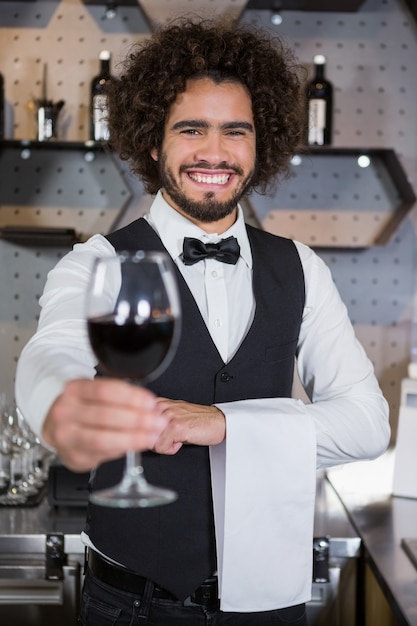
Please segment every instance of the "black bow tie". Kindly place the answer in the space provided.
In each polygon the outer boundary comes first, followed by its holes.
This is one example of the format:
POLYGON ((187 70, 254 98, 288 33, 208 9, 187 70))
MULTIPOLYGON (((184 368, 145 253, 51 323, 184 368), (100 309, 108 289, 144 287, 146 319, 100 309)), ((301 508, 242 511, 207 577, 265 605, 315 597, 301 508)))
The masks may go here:
POLYGON ((235 237, 231 236, 216 243, 211 243, 205 244, 198 239, 194 238, 185 237, 183 245, 183 261, 185 265, 192 265, 197 262, 206 258, 213 258, 219 261, 230 264, 236 264, 240 254, 240 247, 235 237))

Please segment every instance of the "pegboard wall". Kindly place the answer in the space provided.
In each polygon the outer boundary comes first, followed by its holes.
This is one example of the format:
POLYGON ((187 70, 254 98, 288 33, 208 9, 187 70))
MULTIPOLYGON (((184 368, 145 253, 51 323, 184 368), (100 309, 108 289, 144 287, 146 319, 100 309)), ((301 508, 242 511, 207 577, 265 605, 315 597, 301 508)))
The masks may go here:
POLYGON ((84 240, 93 233, 110 231, 130 197, 130 192, 119 170, 118 163, 108 151, 94 150, 86 148, 66 150, 51 140, 44 149, 34 149, 30 146, 12 145, 0 152, 0 172, 6 183, 0 191, 0 227, 11 226, 40 227, 73 228, 79 240, 84 240))
MULTIPOLYGON (((416 189, 417 167, 417 82, 414 77, 417 54, 417 26, 403 0, 367 0, 357 13, 283 11, 279 14, 266 10, 244 11, 240 19, 283 37, 294 49, 299 59, 311 73, 313 56, 320 52, 327 57, 327 75, 334 85, 334 147, 394 149, 412 185, 416 189)), ((149 35, 150 25, 139 6, 119 6, 111 19, 105 4, 86 5, 78 0, 0 3, 0 70, 5 77, 6 111, 6 138, 11 139, 36 139, 35 117, 31 101, 41 97, 44 68, 47 64, 47 97, 53 101, 64 100, 65 105, 58 118, 58 138, 63 141, 85 141, 88 136, 89 83, 99 68, 98 55, 103 48, 112 51, 112 70, 117 74, 118 64, 127 54, 131 45, 149 35)), ((415 210, 407 215, 386 245, 351 249, 347 247, 318 251, 330 267, 360 339, 373 362, 382 387, 391 407, 391 420, 395 437, 402 378, 406 376, 411 350, 410 343, 414 293, 415 241, 415 210)), ((0 348, 1 360, 0 389, 12 394, 15 366, 20 350, 35 329, 38 313, 38 300, 48 271, 67 250, 60 248, 36 249, 19 246, 0 240, 0 284, 3 292, 0 301, 0 348)), ((294 236, 314 246, 312 225, 321 217, 308 182, 301 185, 294 178, 271 196, 257 200, 266 210, 284 208, 275 218, 287 227, 297 213, 297 207, 285 206, 285 194, 303 196, 298 208, 302 208, 307 224, 301 236, 297 229, 294 236)), ((49 200, 53 189, 60 188, 52 171, 49 176, 36 181, 37 198, 26 198, 26 208, 18 207, 22 215, 36 215, 42 197, 54 215, 54 224, 68 227, 69 211, 76 226, 79 206, 69 195, 58 215, 53 199, 49 200)), ((149 206, 150 199, 144 195, 140 183, 132 179, 124 166, 119 168, 131 195, 130 203, 118 215, 119 225, 132 220, 149 206)), ((367 207, 353 185, 343 192, 346 206, 354 205, 355 229, 365 228, 367 207)), ((79 189, 77 168, 64 158, 59 175, 69 188, 79 189)), ((10 197, 4 172, 0 171, 0 198, 8 198, 0 210, 12 214, 16 207, 10 197)), ((245 204, 248 221, 259 224, 259 215, 254 209, 257 199, 245 204)), ((340 192, 340 182, 327 180, 317 182, 331 194, 340 192)), ((103 216, 98 229, 105 233, 111 220, 103 216)), ((198 1, 188 0, 189 11, 198 13, 198 1)))

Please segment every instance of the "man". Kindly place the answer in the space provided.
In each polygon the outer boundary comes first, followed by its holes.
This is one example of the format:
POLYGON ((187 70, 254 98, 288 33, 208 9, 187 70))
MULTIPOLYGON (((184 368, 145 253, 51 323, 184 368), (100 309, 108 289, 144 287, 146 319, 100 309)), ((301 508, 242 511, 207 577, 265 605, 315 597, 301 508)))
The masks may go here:
POLYGON ((306 246, 245 226, 239 200, 251 189, 265 190, 276 178, 287 173, 290 158, 300 146, 303 129, 302 75, 290 52, 263 34, 201 22, 183 21, 167 27, 131 53, 120 77, 111 87, 109 120, 112 145, 155 196, 149 215, 106 237, 97 235, 68 254, 50 274, 41 301, 39 329, 20 356, 15 394, 21 411, 68 467, 76 471, 92 470, 92 489, 118 482, 126 450, 145 450, 145 473, 152 482, 174 488, 180 496, 175 504, 149 509, 113 509, 90 505, 83 537, 88 547, 88 563, 80 619, 82 624, 223 625, 306 624, 305 603, 310 598, 315 469, 377 456, 385 450, 389 437, 388 411, 370 364, 356 337, 325 264, 306 246), (182 302, 183 330, 178 350, 169 368, 146 391, 120 381, 94 377, 96 362, 88 343, 84 314, 84 301, 93 257, 131 248, 167 250, 175 263, 182 302), (213 255, 220 239, 237 238, 237 257, 224 263, 213 255), (291 399, 294 362, 312 404, 291 399), (196 261, 201 251, 183 249, 184 236, 208 244, 208 256, 196 261))

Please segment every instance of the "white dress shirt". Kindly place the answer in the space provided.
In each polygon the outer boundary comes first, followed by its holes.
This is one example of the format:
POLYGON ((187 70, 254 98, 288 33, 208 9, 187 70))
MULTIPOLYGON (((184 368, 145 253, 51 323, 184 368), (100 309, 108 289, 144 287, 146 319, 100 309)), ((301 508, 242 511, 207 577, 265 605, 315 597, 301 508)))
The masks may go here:
MULTIPOLYGON (((311 565, 316 469, 378 456, 386 449, 389 439, 388 407, 375 378, 372 365, 355 336, 346 311, 325 264, 309 247, 295 241, 304 271, 306 296, 297 352, 297 371, 312 404, 305 404, 297 399, 277 398, 246 400, 217 404, 226 416, 227 435, 225 442, 210 449, 221 605, 223 611, 266 611, 308 601, 311 593, 311 565)), ((95 235, 83 244, 77 244, 50 273, 40 303, 42 308, 38 331, 23 350, 17 367, 16 398, 19 407, 35 431, 40 435, 44 417, 68 379, 95 376, 96 360, 89 345, 84 314, 84 301, 93 257, 116 254, 113 247, 102 235, 95 235)), ((181 260, 183 236, 196 237, 206 242, 216 242, 220 236, 207 234, 169 206, 159 192, 146 218, 156 231, 186 280, 222 359, 227 363, 238 349, 253 319, 255 308, 252 286, 252 257, 241 208, 236 222, 221 237, 237 236, 242 255, 235 266, 209 259, 186 267, 181 260)))

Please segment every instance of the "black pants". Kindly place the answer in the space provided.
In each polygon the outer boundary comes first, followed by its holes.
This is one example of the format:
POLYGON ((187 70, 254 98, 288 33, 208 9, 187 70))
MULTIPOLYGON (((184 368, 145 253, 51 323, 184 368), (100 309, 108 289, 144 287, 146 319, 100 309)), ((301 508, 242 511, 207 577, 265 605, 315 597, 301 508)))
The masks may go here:
POLYGON ((153 586, 150 582, 142 597, 118 590, 98 580, 87 570, 84 585, 80 612, 79 623, 84 626, 216 626, 307 626, 306 610, 304 604, 285 609, 256 613, 232 613, 205 609, 199 606, 185 606, 180 602, 152 598, 153 586))

